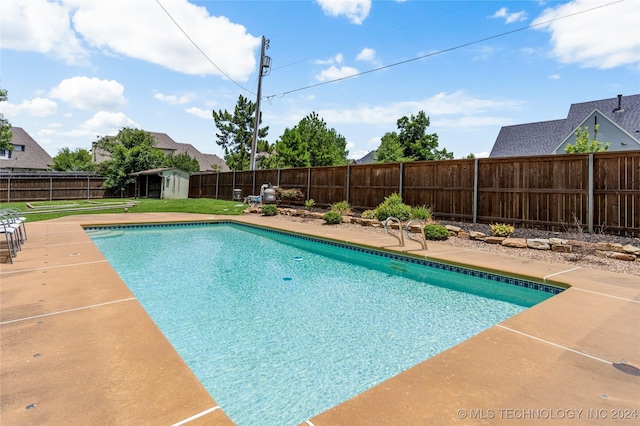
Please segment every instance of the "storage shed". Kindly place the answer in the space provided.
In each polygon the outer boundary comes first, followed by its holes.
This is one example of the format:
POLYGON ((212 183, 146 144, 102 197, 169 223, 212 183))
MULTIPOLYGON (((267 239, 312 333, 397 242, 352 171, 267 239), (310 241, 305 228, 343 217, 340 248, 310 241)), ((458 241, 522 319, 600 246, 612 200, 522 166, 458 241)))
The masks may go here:
POLYGON ((184 199, 188 198, 190 173, 181 169, 173 168, 157 168, 133 173, 130 175, 136 178, 135 187, 135 196, 141 198, 179 199, 184 199))

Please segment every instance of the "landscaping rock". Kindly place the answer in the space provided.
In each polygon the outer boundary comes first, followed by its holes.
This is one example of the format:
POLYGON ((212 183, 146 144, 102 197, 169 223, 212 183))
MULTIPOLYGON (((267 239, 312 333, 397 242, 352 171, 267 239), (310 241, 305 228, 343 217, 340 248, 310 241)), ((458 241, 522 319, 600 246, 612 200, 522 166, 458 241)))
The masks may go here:
POLYGON ((618 260, 631 261, 635 261, 637 257, 631 254, 630 254, 612 251, 608 251, 596 250, 595 254, 601 257, 605 257, 618 260))
POLYGON ((506 238, 502 243, 502 245, 506 247, 517 248, 527 248, 527 240, 523 238, 506 238))
POLYGON ((634 254, 632 255, 640 256, 640 248, 632 245, 627 245, 623 246, 624 253, 634 254))
POLYGON ((553 237, 555 238, 549 238, 548 240, 550 245, 566 245, 568 240, 564 239, 557 238, 553 237))
POLYGON ((470 237, 470 234, 467 232, 461 231, 463 232, 458 232, 457 235, 458 238, 467 239, 471 238, 470 237))
POLYGON ((462 230, 463 229, 457 226, 451 225, 445 225, 445 227, 447 230, 456 234, 460 233, 462 230))
POLYGON ((573 252, 572 251, 572 246, 567 244, 553 244, 551 248, 553 252, 569 253, 573 252))
POLYGON ((599 242, 596 246, 596 250, 614 252, 624 253, 623 245, 618 243, 604 242, 599 242))
POLYGON ((360 224, 364 226, 380 226, 380 222, 378 220, 374 219, 360 219, 360 224))
POLYGON ((527 247, 532 249, 541 250, 550 250, 551 248, 550 241, 546 239, 527 239, 527 247))
POLYGON ((484 241, 486 237, 486 234, 482 233, 483 232, 471 231, 469 234, 469 238, 472 240, 484 241))
POLYGON ((492 236, 490 237, 486 237, 484 241, 489 244, 494 244, 501 245, 506 238, 507 237, 496 237, 492 236))

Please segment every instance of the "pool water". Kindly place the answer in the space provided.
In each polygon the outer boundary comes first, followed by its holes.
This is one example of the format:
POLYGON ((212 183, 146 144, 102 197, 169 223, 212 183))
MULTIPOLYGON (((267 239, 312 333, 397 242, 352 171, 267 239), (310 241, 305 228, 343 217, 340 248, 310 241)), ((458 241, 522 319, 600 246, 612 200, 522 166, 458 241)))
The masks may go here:
POLYGON ((420 265, 397 256, 377 256, 369 253, 235 224, 202 224, 181 226, 119 228, 114 231, 88 230, 95 243, 207 390, 229 417, 239 425, 296 425, 451 347, 549 297, 550 293, 420 265))

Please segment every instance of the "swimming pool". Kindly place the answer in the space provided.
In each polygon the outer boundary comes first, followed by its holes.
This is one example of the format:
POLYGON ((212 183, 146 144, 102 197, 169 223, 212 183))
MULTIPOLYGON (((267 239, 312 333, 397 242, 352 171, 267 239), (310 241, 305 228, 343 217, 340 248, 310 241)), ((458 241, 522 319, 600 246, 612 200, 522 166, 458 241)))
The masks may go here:
POLYGON ((97 245, 201 382, 230 418, 238 424, 297 424, 443 351, 549 297, 562 289, 425 261, 396 254, 355 247, 236 224, 156 225, 87 229, 97 245))

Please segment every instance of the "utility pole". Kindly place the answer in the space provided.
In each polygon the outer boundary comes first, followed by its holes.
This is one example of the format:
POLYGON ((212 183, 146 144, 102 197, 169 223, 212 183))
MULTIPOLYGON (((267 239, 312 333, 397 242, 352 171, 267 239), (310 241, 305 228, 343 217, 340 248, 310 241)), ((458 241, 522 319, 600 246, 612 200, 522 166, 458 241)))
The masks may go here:
POLYGON ((270 41, 263 36, 262 38, 262 42, 258 80, 258 84, 256 104, 254 125, 252 142, 250 160, 250 170, 255 170, 256 160, 256 155, 258 132, 260 121, 260 107, 261 89, 262 77, 268 75, 270 72, 271 57, 265 55, 265 51, 269 48, 269 43, 270 41))

